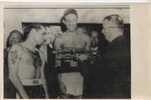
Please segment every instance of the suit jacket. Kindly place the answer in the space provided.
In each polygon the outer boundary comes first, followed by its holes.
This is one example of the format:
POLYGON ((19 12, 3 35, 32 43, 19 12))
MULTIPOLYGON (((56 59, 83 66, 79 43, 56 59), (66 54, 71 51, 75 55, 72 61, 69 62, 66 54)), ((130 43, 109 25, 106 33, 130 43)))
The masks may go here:
POLYGON ((111 97, 115 98, 130 97, 130 83, 131 77, 130 52, 130 46, 128 41, 124 36, 120 36, 115 39, 110 43, 109 43, 107 48, 105 52, 103 53, 101 57, 98 58, 96 64, 97 68, 96 72, 98 79, 97 77, 96 83, 100 84, 101 86, 100 92, 104 92, 104 95, 106 95, 110 98, 111 97), (102 81, 99 81, 100 80, 102 81))
POLYGON ((108 47, 106 52, 104 53, 102 59, 103 57, 102 62, 104 66, 109 72, 110 73, 106 73, 113 79, 111 80, 117 81, 115 80, 120 81, 118 80, 127 81, 130 79, 130 49, 129 42, 124 38, 126 37, 121 36, 117 38, 110 43, 108 47))

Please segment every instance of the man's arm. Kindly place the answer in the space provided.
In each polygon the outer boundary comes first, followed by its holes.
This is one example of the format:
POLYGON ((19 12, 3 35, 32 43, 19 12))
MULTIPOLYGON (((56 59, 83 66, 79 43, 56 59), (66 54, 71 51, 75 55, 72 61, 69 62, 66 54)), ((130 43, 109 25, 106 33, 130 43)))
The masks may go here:
MULTIPOLYGON (((56 40, 54 44, 54 47, 56 51, 59 50, 61 50, 61 46, 63 41, 61 37, 57 37, 59 38, 56 38, 56 40)), ((60 60, 56 59, 56 66, 62 66, 59 64, 61 64, 60 60)), ((61 56, 61 54, 56 54, 56 58, 60 58, 61 56)))
POLYGON ((42 83, 45 93, 46 98, 49 98, 48 91, 48 89, 45 76, 44 69, 45 65, 45 63, 41 69, 42 79, 42 83))
POLYGON ((41 73, 42 84, 44 89, 46 98, 49 98, 48 91, 47 83, 46 80, 44 71, 46 64, 45 56, 43 52, 39 50, 38 51, 40 55, 41 60, 42 60, 41 73))
POLYGON ((62 42, 63 42, 61 37, 57 37, 59 38, 56 38, 54 45, 55 50, 60 50, 61 48, 62 42))
POLYGON ((13 46, 15 47, 12 47, 9 53, 8 58, 9 73, 9 77, 11 81, 15 87, 18 91, 20 95, 22 98, 26 98, 27 100, 28 96, 27 93, 25 91, 18 75, 18 68, 22 66, 18 66, 18 64, 22 58, 21 53, 21 49, 17 46, 13 46))
MULTIPOLYGON (((91 50, 90 49, 90 38, 86 35, 83 36, 83 37, 85 44, 84 50, 87 51, 91 50)), ((87 53, 83 54, 80 54, 78 58, 81 60, 79 61, 84 61, 88 59, 89 54, 87 53)))

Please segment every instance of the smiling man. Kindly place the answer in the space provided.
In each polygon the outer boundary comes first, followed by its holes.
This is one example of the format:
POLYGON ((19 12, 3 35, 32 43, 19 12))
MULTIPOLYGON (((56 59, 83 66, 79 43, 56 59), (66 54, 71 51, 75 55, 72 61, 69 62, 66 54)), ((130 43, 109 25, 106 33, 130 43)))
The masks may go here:
POLYGON ((100 88, 100 92, 102 92, 102 97, 107 98, 130 98, 131 94, 131 73, 130 66, 131 68, 130 61, 130 46, 128 40, 124 35, 124 24, 123 20, 120 16, 115 14, 116 15, 110 15, 105 17, 103 20, 102 25, 103 23, 103 28, 102 32, 109 43, 107 48, 103 56, 99 61, 99 64, 97 64, 101 67, 101 71, 100 72, 102 77, 99 77, 103 80, 101 81, 103 85, 102 91, 100 88))
POLYGON ((57 59, 56 62, 56 66, 58 70, 58 76, 60 84, 60 88, 62 93, 61 98, 81 98, 83 94, 83 81, 84 79, 81 73, 81 67, 80 62, 82 63, 88 59, 88 55, 83 53, 79 54, 75 52, 77 51, 84 50, 89 50, 90 42, 90 40, 88 36, 84 34, 79 34, 77 30, 78 15, 76 10, 74 9, 67 9, 64 14, 62 18, 62 21, 64 25, 65 25, 67 30, 61 35, 63 36, 58 37, 55 42, 55 49, 64 52, 64 50, 68 52, 69 50, 69 53, 65 53, 59 54, 56 55, 58 59, 61 55, 64 60, 57 59), (73 54, 70 52, 74 51, 75 53, 73 54), (68 60, 67 58, 68 56, 68 60), (74 56, 75 55, 77 56, 74 56))

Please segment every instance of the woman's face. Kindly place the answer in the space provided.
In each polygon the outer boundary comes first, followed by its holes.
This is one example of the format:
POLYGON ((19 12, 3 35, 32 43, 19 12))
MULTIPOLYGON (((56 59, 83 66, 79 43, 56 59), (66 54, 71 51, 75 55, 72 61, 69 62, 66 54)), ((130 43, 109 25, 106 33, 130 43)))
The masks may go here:
POLYGON ((12 33, 12 35, 9 40, 9 44, 12 45, 13 45, 22 41, 22 39, 21 34, 16 32, 17 33, 12 33))
POLYGON ((97 44, 98 42, 98 33, 95 31, 94 30, 91 34, 91 39, 92 43, 93 43, 97 44))
POLYGON ((98 38, 98 33, 95 31, 93 31, 92 34, 92 38, 98 38))

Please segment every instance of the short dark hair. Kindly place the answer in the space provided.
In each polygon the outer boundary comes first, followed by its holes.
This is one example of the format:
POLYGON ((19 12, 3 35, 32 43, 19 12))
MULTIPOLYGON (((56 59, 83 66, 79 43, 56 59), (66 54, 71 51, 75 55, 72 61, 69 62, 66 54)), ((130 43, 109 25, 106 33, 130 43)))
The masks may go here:
POLYGON ((76 10, 72 8, 67 9, 64 13, 62 19, 61 17, 61 21, 62 23, 64 19, 65 21, 65 17, 70 14, 73 14, 77 16, 78 18, 78 14, 76 10))
POLYGON ((113 14, 113 15, 106 16, 103 20, 103 21, 108 20, 109 21, 113 21, 117 24, 119 28, 123 29, 124 27, 124 22, 122 18, 117 14, 113 14))
POLYGON ((28 37, 28 36, 32 29, 40 30, 42 25, 43 24, 35 23, 31 23, 26 26, 25 27, 23 30, 24 30, 24 39, 25 41, 28 37))
POLYGON ((21 37, 22 42, 23 40, 23 34, 19 31, 15 29, 16 30, 12 30, 9 35, 7 39, 6 46, 7 48, 11 46, 10 42, 9 44, 10 39, 14 33, 18 33, 21 37))

